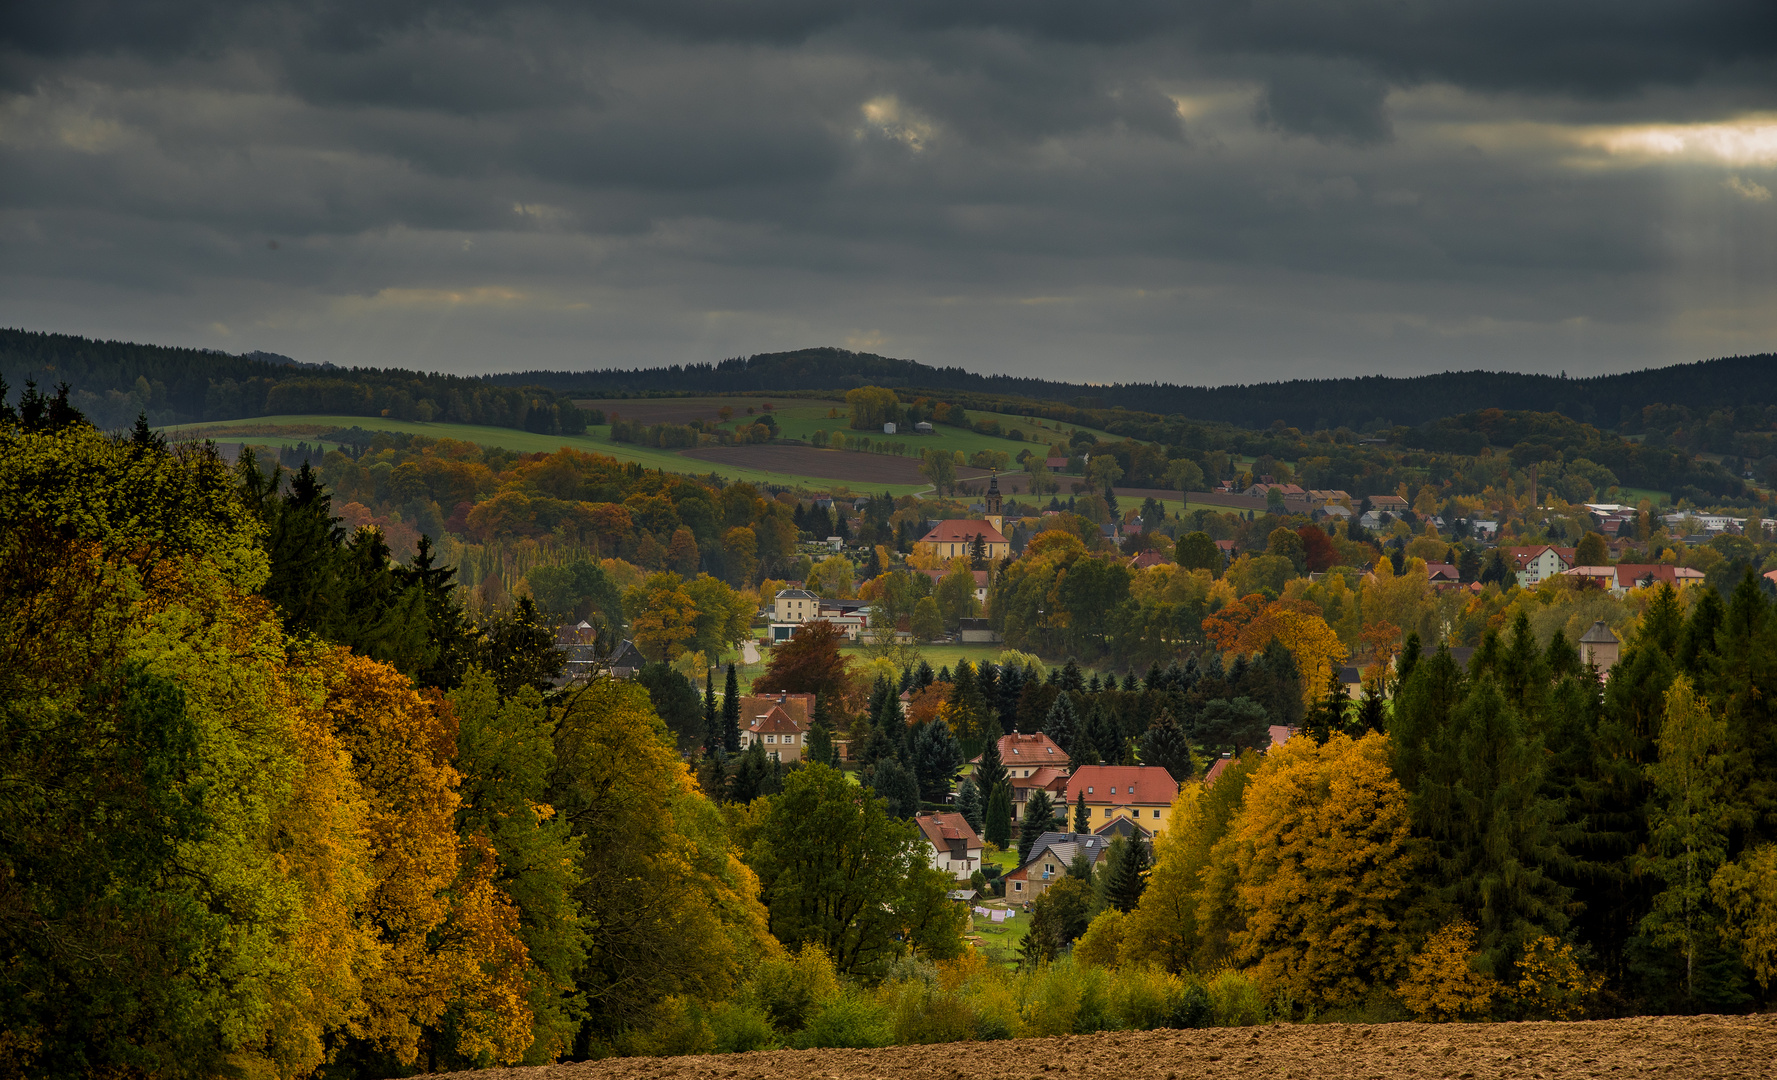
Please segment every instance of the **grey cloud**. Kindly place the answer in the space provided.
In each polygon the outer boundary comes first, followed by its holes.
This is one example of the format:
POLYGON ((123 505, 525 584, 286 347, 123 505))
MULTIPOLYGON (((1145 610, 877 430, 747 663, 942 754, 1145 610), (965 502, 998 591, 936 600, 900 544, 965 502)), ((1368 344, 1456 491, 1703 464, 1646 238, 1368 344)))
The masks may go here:
MULTIPOLYGON (((1748 254, 1772 248, 1771 206, 1733 194, 1720 167, 1609 162, 1575 169, 1556 130, 1565 124, 1719 120, 1773 108, 1771 11, 1735 0, 1693 4, 1274 0, 1193 4, 685 2, 525 3, 123 4, 79 0, 9 12, 0 23, 0 321, 354 362, 474 368, 680 361, 806 344, 880 341, 880 351, 978 367, 1080 376, 1245 379, 1307 368, 1348 371, 1558 363, 1571 370, 1688 358, 1723 341, 1760 343, 1760 309, 1777 309, 1777 271, 1748 254), (1743 264, 1720 334, 1695 331, 1702 268, 1743 264)), ((1743 182, 1777 185, 1771 164, 1751 164, 1743 182)))

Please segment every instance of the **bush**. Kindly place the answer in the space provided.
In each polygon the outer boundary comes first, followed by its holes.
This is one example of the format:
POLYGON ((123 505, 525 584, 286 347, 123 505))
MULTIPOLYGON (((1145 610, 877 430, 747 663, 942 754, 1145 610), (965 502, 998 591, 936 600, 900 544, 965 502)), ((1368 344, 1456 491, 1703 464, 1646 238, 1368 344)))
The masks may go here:
POLYGON ((794 1033, 805 1028, 827 1001, 837 996, 840 990, 840 983, 832 960, 820 945, 806 945, 794 956, 785 955, 769 959, 760 964, 750 983, 747 996, 762 1010, 771 1024, 782 1033, 794 1033))
POLYGON ((894 1041, 890 1010, 870 995, 848 989, 826 1003, 795 1041, 801 1048, 871 1048, 891 1045, 894 1041))
POLYGON ((716 1047, 716 1039, 707 1021, 704 1008, 693 999, 680 996, 669 996, 654 1006, 645 1024, 626 1037, 621 1048, 624 1053, 646 1056, 673 1056, 711 1053, 716 1047))
POLYGON ((1076 943, 1073 952, 1074 960, 1083 967, 1114 966, 1122 943, 1124 913, 1111 906, 1096 916, 1076 943))
POLYGON ((708 1014, 708 1023, 714 1038, 714 1053, 734 1053, 777 1048, 780 1044, 777 1034, 763 1010, 757 1006, 738 1002, 731 1002, 712 1008, 708 1014))
POLYGON ((1112 1026, 1122 1030, 1148 1030, 1169 1026, 1185 989, 1184 981, 1177 976, 1157 968, 1127 968, 1117 972, 1110 988, 1112 1026))
POLYGON ((1207 986, 1212 1018, 1217 1026, 1253 1026, 1263 1023, 1266 1015, 1265 1005, 1256 983, 1249 977, 1230 968, 1222 970, 1207 986))
POLYGON ((1192 1029, 1209 1027, 1213 1020, 1213 1005, 1208 991, 1204 984, 1193 977, 1186 984, 1175 1006, 1167 1026, 1175 1028, 1192 1029))

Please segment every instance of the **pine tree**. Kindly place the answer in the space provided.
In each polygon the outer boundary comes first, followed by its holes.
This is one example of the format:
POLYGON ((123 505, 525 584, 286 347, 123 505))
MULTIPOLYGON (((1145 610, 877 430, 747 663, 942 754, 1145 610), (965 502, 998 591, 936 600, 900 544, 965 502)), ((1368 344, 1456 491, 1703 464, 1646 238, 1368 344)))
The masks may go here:
POLYGON ((722 712, 723 748, 727 754, 739 754, 741 737, 740 728, 741 703, 736 668, 730 663, 727 667, 722 712))
POLYGON ((912 762, 921 797, 925 802, 942 803, 946 801, 964 760, 956 740, 945 723, 935 719, 923 726, 918 732, 913 749, 912 762))
POLYGON ((993 788, 987 802, 984 838, 1002 850, 1008 850, 1010 845, 1012 804, 1010 784, 1002 784, 993 788))

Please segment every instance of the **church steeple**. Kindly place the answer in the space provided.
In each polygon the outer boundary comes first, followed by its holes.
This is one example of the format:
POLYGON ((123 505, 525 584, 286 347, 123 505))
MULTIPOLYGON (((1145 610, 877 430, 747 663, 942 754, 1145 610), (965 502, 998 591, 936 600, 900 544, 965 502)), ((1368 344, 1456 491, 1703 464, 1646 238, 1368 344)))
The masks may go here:
POLYGON ((996 472, 992 475, 984 498, 985 518, 995 529, 1003 534, 1002 498, 999 488, 996 472))

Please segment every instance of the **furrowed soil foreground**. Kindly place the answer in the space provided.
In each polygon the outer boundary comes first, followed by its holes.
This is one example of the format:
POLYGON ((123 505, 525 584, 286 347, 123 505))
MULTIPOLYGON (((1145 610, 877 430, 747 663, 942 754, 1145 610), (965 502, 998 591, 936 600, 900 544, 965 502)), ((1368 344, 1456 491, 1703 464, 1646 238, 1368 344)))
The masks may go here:
POLYGON ((1684 1080, 1777 1077, 1777 1016, 1737 1017, 1702 1016, 1557 1023, 1309 1025, 1113 1033, 1053 1038, 909 1046, 872 1050, 788 1050, 722 1055, 622 1059, 454 1074, 479 1080, 1082 1080, 1196 1080, 1200 1078, 1433 1078, 1680 1077, 1684 1080))

